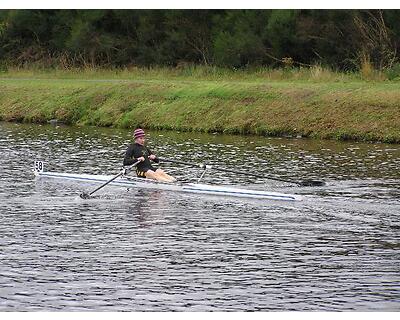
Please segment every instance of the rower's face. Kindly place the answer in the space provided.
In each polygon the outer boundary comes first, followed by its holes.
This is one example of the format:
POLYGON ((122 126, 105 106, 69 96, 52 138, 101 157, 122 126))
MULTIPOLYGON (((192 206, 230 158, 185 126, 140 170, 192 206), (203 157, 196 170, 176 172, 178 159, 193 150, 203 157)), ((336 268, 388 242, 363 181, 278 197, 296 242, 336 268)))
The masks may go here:
POLYGON ((142 145, 143 145, 145 141, 145 137, 143 136, 144 137, 140 137, 136 139, 137 143, 141 144, 142 145))

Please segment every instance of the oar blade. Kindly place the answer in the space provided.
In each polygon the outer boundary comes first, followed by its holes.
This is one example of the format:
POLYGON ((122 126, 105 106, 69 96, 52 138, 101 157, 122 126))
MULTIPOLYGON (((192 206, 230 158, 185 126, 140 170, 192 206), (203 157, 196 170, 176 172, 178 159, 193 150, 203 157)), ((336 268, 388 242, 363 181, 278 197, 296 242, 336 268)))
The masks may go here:
POLYGON ((316 180, 304 180, 300 182, 300 185, 303 186, 324 186, 325 184, 325 182, 316 180))
POLYGON ((79 198, 85 199, 89 199, 90 197, 90 195, 88 193, 84 192, 79 195, 81 197, 79 198))

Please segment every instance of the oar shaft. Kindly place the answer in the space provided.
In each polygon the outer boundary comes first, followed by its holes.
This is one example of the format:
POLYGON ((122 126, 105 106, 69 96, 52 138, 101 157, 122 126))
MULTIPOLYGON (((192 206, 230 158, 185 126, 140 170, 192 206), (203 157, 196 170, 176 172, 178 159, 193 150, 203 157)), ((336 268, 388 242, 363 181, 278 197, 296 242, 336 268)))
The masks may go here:
POLYGON ((162 158, 158 158, 160 161, 169 162, 173 163, 186 165, 190 166, 195 167, 205 168, 205 164, 201 164, 195 163, 187 162, 176 160, 162 158))
POLYGON ((141 162, 139 161, 136 162, 128 167, 121 170, 121 172, 115 176, 114 177, 103 184, 88 194, 90 196, 94 193, 96 192, 116 179, 124 174, 126 174, 128 172, 139 163, 141 162))
MULTIPOLYGON (((225 172, 240 174, 250 176, 258 177, 258 178, 274 180, 283 182, 296 184, 299 185, 303 185, 303 183, 301 182, 290 180, 283 179, 252 173, 241 171, 230 169, 225 169, 218 167, 217 166, 217 170, 225 172)), ((180 164, 191 166, 195 167, 206 168, 206 164, 199 164, 169 159, 161 158, 158 160, 162 161, 180 164)))
POLYGON ((88 194, 91 195, 102 188, 110 183, 119 177, 124 174, 124 171, 121 171, 121 172, 110 180, 106 182, 88 194))
POLYGON ((240 171, 231 169, 226 169, 218 168, 218 170, 225 172, 231 172, 233 173, 246 175, 256 177, 265 179, 269 179, 284 182, 297 184, 301 184, 300 183, 295 181, 282 179, 273 177, 265 176, 249 172, 240 171))

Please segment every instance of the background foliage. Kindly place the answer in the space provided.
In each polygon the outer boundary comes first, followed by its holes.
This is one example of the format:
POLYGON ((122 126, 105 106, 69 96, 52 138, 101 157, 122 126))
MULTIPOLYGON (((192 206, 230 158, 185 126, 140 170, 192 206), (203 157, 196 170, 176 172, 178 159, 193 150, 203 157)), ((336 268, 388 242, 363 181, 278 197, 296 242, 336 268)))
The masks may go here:
POLYGON ((347 71, 361 70, 368 73, 369 69, 385 71, 396 79, 399 68, 398 52, 400 48, 400 10, 0 10, 0 64, 1 68, 33 66, 47 68, 105 67, 120 68, 158 66, 184 67, 198 64, 231 68, 313 66, 318 65, 336 70, 347 71))

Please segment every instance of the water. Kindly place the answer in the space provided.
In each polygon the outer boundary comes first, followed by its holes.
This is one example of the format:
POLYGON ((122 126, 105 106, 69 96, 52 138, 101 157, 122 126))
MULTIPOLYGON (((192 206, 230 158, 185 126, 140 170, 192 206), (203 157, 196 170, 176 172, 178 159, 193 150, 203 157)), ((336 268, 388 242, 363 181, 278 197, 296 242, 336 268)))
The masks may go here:
MULTIPOLYGON (((50 171, 118 174, 123 154, 131 137, 129 131, 111 129, 58 127, 0 123, 0 246, 0 311, 333 311, 400 311, 400 145, 350 143, 161 132, 150 132, 148 142, 157 154, 174 159, 215 164, 225 168, 233 168, 292 180, 313 179, 328 181, 325 187, 301 187, 284 183, 212 171, 204 176, 204 182, 245 186, 249 188, 273 190, 304 195, 305 201, 297 203, 267 202, 182 194, 162 191, 130 190, 105 186, 93 199, 83 200, 78 197, 80 192, 92 190, 93 186, 74 183, 35 180, 31 172, 34 160, 43 160, 50 171)), ((182 180, 193 180, 201 174, 197 169, 169 164, 162 167, 182 180)))

